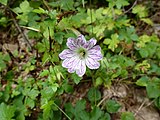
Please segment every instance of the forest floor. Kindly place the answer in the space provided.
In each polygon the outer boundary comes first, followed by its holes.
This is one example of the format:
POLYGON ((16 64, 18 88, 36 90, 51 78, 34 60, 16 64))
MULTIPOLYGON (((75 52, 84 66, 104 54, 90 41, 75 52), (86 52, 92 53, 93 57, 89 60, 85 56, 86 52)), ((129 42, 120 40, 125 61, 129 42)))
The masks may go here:
MULTIPOLYGON (((108 89, 102 87, 101 90, 103 94, 103 98, 99 104, 103 106, 103 101, 104 101, 110 98, 113 98, 120 102, 123 106, 120 110, 119 112, 129 111, 133 112, 136 117, 136 120, 160 120, 160 110, 156 109, 153 104, 154 101, 153 101, 146 97, 147 95, 145 89, 145 88, 134 86, 133 84, 129 84, 122 81, 124 80, 117 80, 117 81, 113 83, 112 88, 108 89)), ((36 50, 29 51, 25 48, 29 46, 28 45, 26 41, 24 39, 24 35, 25 35, 27 31, 23 29, 23 35, 17 31, 17 33, 11 33, 10 27, 6 30, 0 30, 0 50, 4 53, 9 53, 12 59, 8 65, 6 70, 3 72, 6 72, 15 66, 19 66, 18 67, 20 70, 22 66, 27 63, 27 62, 31 56, 36 56, 36 50), (19 51, 18 52, 19 56, 20 57, 16 58, 12 55, 15 50, 19 51)), ((150 26, 145 24, 141 24, 141 22, 138 23, 136 30, 139 35, 145 33, 150 35, 150 34, 154 33, 158 35, 160 38, 160 1, 153 1, 152 4, 153 9, 150 13, 150 17, 149 17, 153 22, 153 26, 150 26)), ((91 81, 87 82, 84 82, 82 80, 80 84, 75 86, 73 94, 63 94, 62 99, 63 97, 64 102, 69 101, 74 104, 75 104, 76 101, 85 97, 91 85, 91 81)), ((23 72, 17 72, 16 75, 18 76, 21 74, 24 78, 31 75, 31 73, 23 72)), ((32 76, 35 76, 39 74, 39 72, 42 68, 37 67, 32 74, 32 76)), ((114 120, 118 120, 120 114, 116 113, 112 115, 112 119, 114 120)), ((31 45, 34 46, 34 40, 30 40, 31 45)), ((5 85, 5 83, 3 83, 3 88, 5 85)), ((14 27, 17 29, 15 26, 11 26, 14 27)), ((145 0, 143 1, 145 4, 145 0)))

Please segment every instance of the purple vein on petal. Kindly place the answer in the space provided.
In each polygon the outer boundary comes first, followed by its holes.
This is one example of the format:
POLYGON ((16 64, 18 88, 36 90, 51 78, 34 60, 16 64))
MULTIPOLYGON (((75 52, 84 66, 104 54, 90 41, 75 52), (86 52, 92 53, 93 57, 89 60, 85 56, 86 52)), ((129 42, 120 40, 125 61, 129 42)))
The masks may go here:
POLYGON ((83 46, 86 42, 86 40, 84 36, 83 35, 79 35, 77 39, 77 45, 79 46, 83 46))
POLYGON ((67 58, 62 62, 62 66, 66 68, 71 68, 72 67, 74 62, 77 58, 77 56, 73 56, 75 57, 67 58))
POLYGON ((76 54, 74 52, 68 49, 66 49, 62 51, 59 55, 59 56, 61 59, 65 59, 71 57, 72 57, 76 54))
POLYGON ((100 63, 99 62, 94 60, 91 58, 87 58, 86 60, 86 64, 88 68, 93 69, 98 69, 100 65, 100 63))
POLYGON ((73 38, 68 38, 67 41, 67 43, 66 43, 69 49, 74 50, 78 47, 77 46, 75 42, 75 39, 73 38))
POLYGON ((85 60, 84 62, 84 60, 80 60, 78 64, 77 63, 76 75, 77 73, 79 77, 81 77, 85 74, 86 70, 85 60))
POLYGON ((68 72, 72 73, 75 72, 77 64, 79 63, 80 59, 76 58, 74 62, 70 68, 69 67, 68 72))
POLYGON ((68 69, 68 72, 71 73, 76 72, 77 75, 81 77, 85 74, 86 70, 86 66, 91 69, 98 69, 100 67, 100 63, 98 61, 102 59, 103 57, 101 51, 101 49, 99 45, 96 45, 97 40, 93 38, 88 41, 86 41, 85 37, 83 35, 79 35, 76 39, 74 38, 68 38, 66 43, 69 49, 67 49, 63 51, 59 54, 59 57, 63 60, 65 60, 62 62, 62 66, 68 69))

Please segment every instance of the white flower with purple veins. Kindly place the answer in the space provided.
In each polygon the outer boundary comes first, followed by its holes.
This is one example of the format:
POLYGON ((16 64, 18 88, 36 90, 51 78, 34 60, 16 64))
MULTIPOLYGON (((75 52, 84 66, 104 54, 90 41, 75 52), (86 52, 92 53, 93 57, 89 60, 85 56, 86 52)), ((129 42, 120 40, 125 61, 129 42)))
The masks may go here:
POLYGON ((85 37, 82 35, 80 35, 76 38, 78 39, 72 38, 68 38, 66 43, 69 49, 66 49, 62 51, 59 55, 59 57, 63 60, 62 65, 65 68, 67 68, 69 73, 74 73, 75 71, 77 75, 81 77, 85 74, 86 70, 86 66, 91 69, 98 69, 100 67, 100 63, 98 61, 102 59, 101 49, 99 45, 95 45, 97 41, 93 38, 88 41, 86 41, 85 37))

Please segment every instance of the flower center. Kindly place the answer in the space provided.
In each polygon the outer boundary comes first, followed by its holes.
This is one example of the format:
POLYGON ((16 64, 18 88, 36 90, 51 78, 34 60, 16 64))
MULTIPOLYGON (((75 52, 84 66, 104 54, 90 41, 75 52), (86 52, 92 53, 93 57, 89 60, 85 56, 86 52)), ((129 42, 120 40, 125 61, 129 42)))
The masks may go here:
POLYGON ((82 48, 79 48, 77 52, 79 56, 80 59, 84 59, 86 57, 87 53, 86 49, 82 48))

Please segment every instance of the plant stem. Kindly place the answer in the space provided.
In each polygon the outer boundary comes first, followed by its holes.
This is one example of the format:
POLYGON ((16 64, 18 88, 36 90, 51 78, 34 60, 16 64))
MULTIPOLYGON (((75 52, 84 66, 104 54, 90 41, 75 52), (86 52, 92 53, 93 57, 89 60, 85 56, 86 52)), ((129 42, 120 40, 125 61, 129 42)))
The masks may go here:
POLYGON ((65 116, 70 120, 72 119, 61 109, 58 105, 54 103, 54 104, 65 116))

